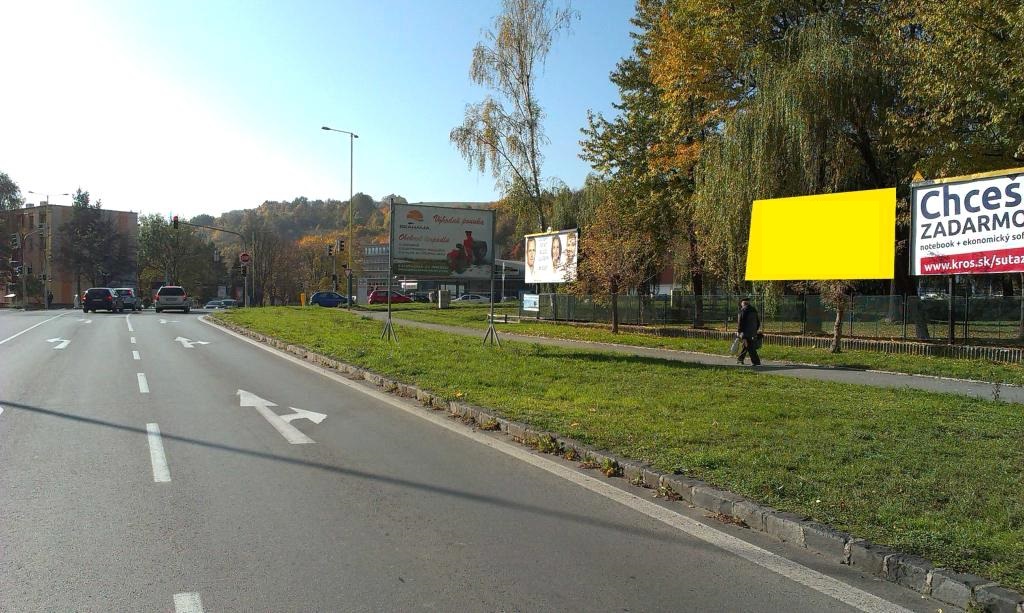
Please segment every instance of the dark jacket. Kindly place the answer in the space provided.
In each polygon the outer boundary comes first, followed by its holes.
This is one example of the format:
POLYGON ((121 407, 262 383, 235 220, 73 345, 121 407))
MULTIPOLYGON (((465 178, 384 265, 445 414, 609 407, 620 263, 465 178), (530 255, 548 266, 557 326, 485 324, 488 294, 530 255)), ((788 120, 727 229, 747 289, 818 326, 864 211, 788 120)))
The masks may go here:
POLYGON ((742 337, 749 339, 754 338, 760 328, 760 320, 756 310, 753 306, 749 305, 740 309, 738 317, 738 326, 737 330, 742 337))

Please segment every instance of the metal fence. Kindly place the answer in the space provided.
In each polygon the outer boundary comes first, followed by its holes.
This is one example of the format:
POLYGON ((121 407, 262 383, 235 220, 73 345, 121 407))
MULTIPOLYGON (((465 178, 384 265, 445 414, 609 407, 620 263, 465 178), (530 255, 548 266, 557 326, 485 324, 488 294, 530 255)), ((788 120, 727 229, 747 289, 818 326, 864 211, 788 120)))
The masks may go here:
MULTIPOLYGON (((859 295, 852 298, 842 322, 844 336, 865 338, 949 341, 949 296, 930 297, 893 295, 873 296, 859 295)), ((699 296, 676 293, 670 296, 649 297, 619 296, 619 323, 627 325, 662 325, 697 326, 728 331, 735 328, 739 296, 725 295, 699 296)), ((961 296, 953 297, 954 340, 959 341, 1024 345, 1021 329, 1024 321, 1024 299, 1019 296, 961 296)), ((771 306, 756 297, 751 300, 762 317, 762 330, 771 333, 814 335, 831 335, 837 313, 816 295, 778 297, 771 306)), ((611 304, 597 302, 589 297, 579 297, 565 294, 541 294, 538 312, 521 312, 522 315, 554 320, 605 323, 611 323, 611 304)))

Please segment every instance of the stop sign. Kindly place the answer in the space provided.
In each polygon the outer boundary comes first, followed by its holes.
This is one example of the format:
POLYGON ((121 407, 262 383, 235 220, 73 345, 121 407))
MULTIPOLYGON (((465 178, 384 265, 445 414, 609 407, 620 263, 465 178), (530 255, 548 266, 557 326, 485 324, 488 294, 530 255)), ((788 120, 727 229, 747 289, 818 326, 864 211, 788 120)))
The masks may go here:
POLYGON ((241 263, 245 264, 249 264, 251 260, 251 258, 250 254, 246 252, 241 252, 239 258, 241 263))

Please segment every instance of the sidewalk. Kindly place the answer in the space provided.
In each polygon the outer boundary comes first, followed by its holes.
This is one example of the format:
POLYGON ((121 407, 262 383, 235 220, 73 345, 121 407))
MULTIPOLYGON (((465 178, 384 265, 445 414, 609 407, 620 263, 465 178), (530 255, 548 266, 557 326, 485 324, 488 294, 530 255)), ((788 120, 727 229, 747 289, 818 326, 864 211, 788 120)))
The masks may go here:
MULTIPOLYGON (((804 379, 893 388, 905 388, 1024 404, 1024 387, 1013 385, 897 373, 813 365, 767 360, 762 358, 762 365, 755 370, 766 375, 786 376, 804 379)), ((550 338, 506 332, 507 326, 497 324, 499 339, 565 348, 595 351, 609 351, 652 358, 730 368, 752 368, 738 365, 733 357, 701 353, 594 342, 550 338)), ((483 332, 477 329, 407 320, 393 314, 392 319, 396 324, 453 334, 483 338, 483 332)), ((383 321, 387 317, 385 312, 361 312, 361 317, 383 321)), ((761 353, 770 355, 772 349, 766 346, 761 353)))

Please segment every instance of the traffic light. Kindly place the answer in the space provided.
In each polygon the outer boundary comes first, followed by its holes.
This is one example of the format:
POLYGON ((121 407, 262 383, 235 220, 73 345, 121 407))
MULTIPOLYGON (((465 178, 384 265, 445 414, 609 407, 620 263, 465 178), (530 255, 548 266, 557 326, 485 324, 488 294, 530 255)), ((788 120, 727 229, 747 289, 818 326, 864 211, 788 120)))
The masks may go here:
POLYGON ((344 239, 340 239, 338 242, 339 248, 339 252, 344 251, 345 247, 345 243, 344 239))
POLYGON ((328 257, 333 257, 334 253, 334 246, 332 245, 328 245, 327 250, 328 257))
POLYGON ((9 238, 10 248, 13 249, 21 249, 21 239, 19 233, 12 233, 9 238))
POLYGON ((176 214, 172 219, 173 226, 174 230, 179 228, 179 218, 176 214))
POLYGON ((243 265, 241 267, 241 276, 243 276, 243 277, 247 276, 247 266, 243 265))

